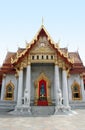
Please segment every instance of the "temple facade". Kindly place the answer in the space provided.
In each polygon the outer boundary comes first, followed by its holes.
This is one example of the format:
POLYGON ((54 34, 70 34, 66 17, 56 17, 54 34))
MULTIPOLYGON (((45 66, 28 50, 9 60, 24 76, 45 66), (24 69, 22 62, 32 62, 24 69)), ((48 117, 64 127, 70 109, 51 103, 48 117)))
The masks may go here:
POLYGON ((68 48, 60 48, 58 43, 54 42, 45 28, 43 24, 35 36, 30 43, 26 43, 26 48, 18 48, 17 52, 8 52, 2 66, 1 65, 0 72, 0 92, 1 96, 0 103, 0 107, 1 109, 3 105, 3 109, 8 110, 22 111, 26 110, 31 113, 34 113, 43 111, 43 113, 55 113, 56 109, 57 106, 62 104, 64 107, 68 109, 72 107, 73 108, 84 107, 85 105, 85 91, 84 87, 85 81, 85 68, 80 57, 78 52, 68 52, 68 48), (45 108, 47 109, 47 111, 41 110, 45 108), (60 93, 61 97, 59 99, 59 95, 60 93))

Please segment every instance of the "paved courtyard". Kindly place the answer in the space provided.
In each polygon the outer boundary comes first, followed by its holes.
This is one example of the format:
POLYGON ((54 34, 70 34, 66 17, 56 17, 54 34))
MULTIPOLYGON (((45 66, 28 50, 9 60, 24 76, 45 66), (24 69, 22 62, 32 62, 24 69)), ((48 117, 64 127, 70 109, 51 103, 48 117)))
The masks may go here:
POLYGON ((85 130, 85 110, 83 109, 79 110, 77 110, 75 111, 79 114, 73 115, 68 115, 70 116, 64 115, 54 115, 47 117, 18 117, 10 116, 6 114, 2 115, 4 114, 0 114, 0 130, 85 130))

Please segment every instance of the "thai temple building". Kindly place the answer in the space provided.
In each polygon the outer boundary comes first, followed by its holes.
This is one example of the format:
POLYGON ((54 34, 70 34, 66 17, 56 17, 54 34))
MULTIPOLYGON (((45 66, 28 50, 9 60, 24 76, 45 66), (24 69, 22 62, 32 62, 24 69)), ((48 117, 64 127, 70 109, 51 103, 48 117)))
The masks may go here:
POLYGON ((65 108, 69 110, 69 108, 81 108, 85 107, 85 68, 81 59, 78 52, 68 52, 68 49, 59 47, 59 44, 54 42, 47 31, 43 24, 40 28, 40 29, 32 40, 32 41, 26 44, 26 48, 18 48, 17 52, 7 52, 6 58, 5 59, 1 67, 0 68, 0 110, 5 111, 11 111, 13 110, 19 112, 28 111, 28 113, 34 113, 54 114, 57 108, 57 106, 61 105, 65 108), (61 96, 60 98, 58 97, 61 96))

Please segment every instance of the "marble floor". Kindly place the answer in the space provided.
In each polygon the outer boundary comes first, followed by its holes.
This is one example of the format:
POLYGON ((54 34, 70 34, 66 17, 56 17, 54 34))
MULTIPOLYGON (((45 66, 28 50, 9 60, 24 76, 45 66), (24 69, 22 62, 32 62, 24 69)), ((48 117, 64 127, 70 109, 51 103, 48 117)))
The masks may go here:
POLYGON ((75 115, 54 115, 46 117, 18 117, 5 114, 0 114, 0 130, 85 130, 85 110, 83 109, 79 110, 81 109, 76 109, 78 110, 74 110, 78 113, 75 115))

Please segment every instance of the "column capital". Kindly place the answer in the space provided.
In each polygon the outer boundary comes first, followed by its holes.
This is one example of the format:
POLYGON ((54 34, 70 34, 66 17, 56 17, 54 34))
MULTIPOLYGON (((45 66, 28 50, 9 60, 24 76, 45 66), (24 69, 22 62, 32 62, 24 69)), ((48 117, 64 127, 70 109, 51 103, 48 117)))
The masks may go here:
POLYGON ((71 78, 69 77, 71 76, 69 72, 67 75, 67 78, 71 78))
POLYGON ((20 76, 19 75, 17 72, 15 75, 16 79, 20 76))
POLYGON ((66 71, 66 67, 67 66, 63 65, 62 69, 66 71))
POLYGON ((6 74, 3 74, 3 78, 6 78, 6 74))
POLYGON ((83 78, 83 73, 81 73, 80 76, 80 78, 83 78))
POLYGON ((31 64, 30 60, 29 62, 28 60, 27 66, 30 66, 31 64))
POLYGON ((58 65, 58 61, 55 61, 55 65, 58 65))
POLYGON ((21 72, 23 70, 23 66, 21 66, 20 69, 21 72))

